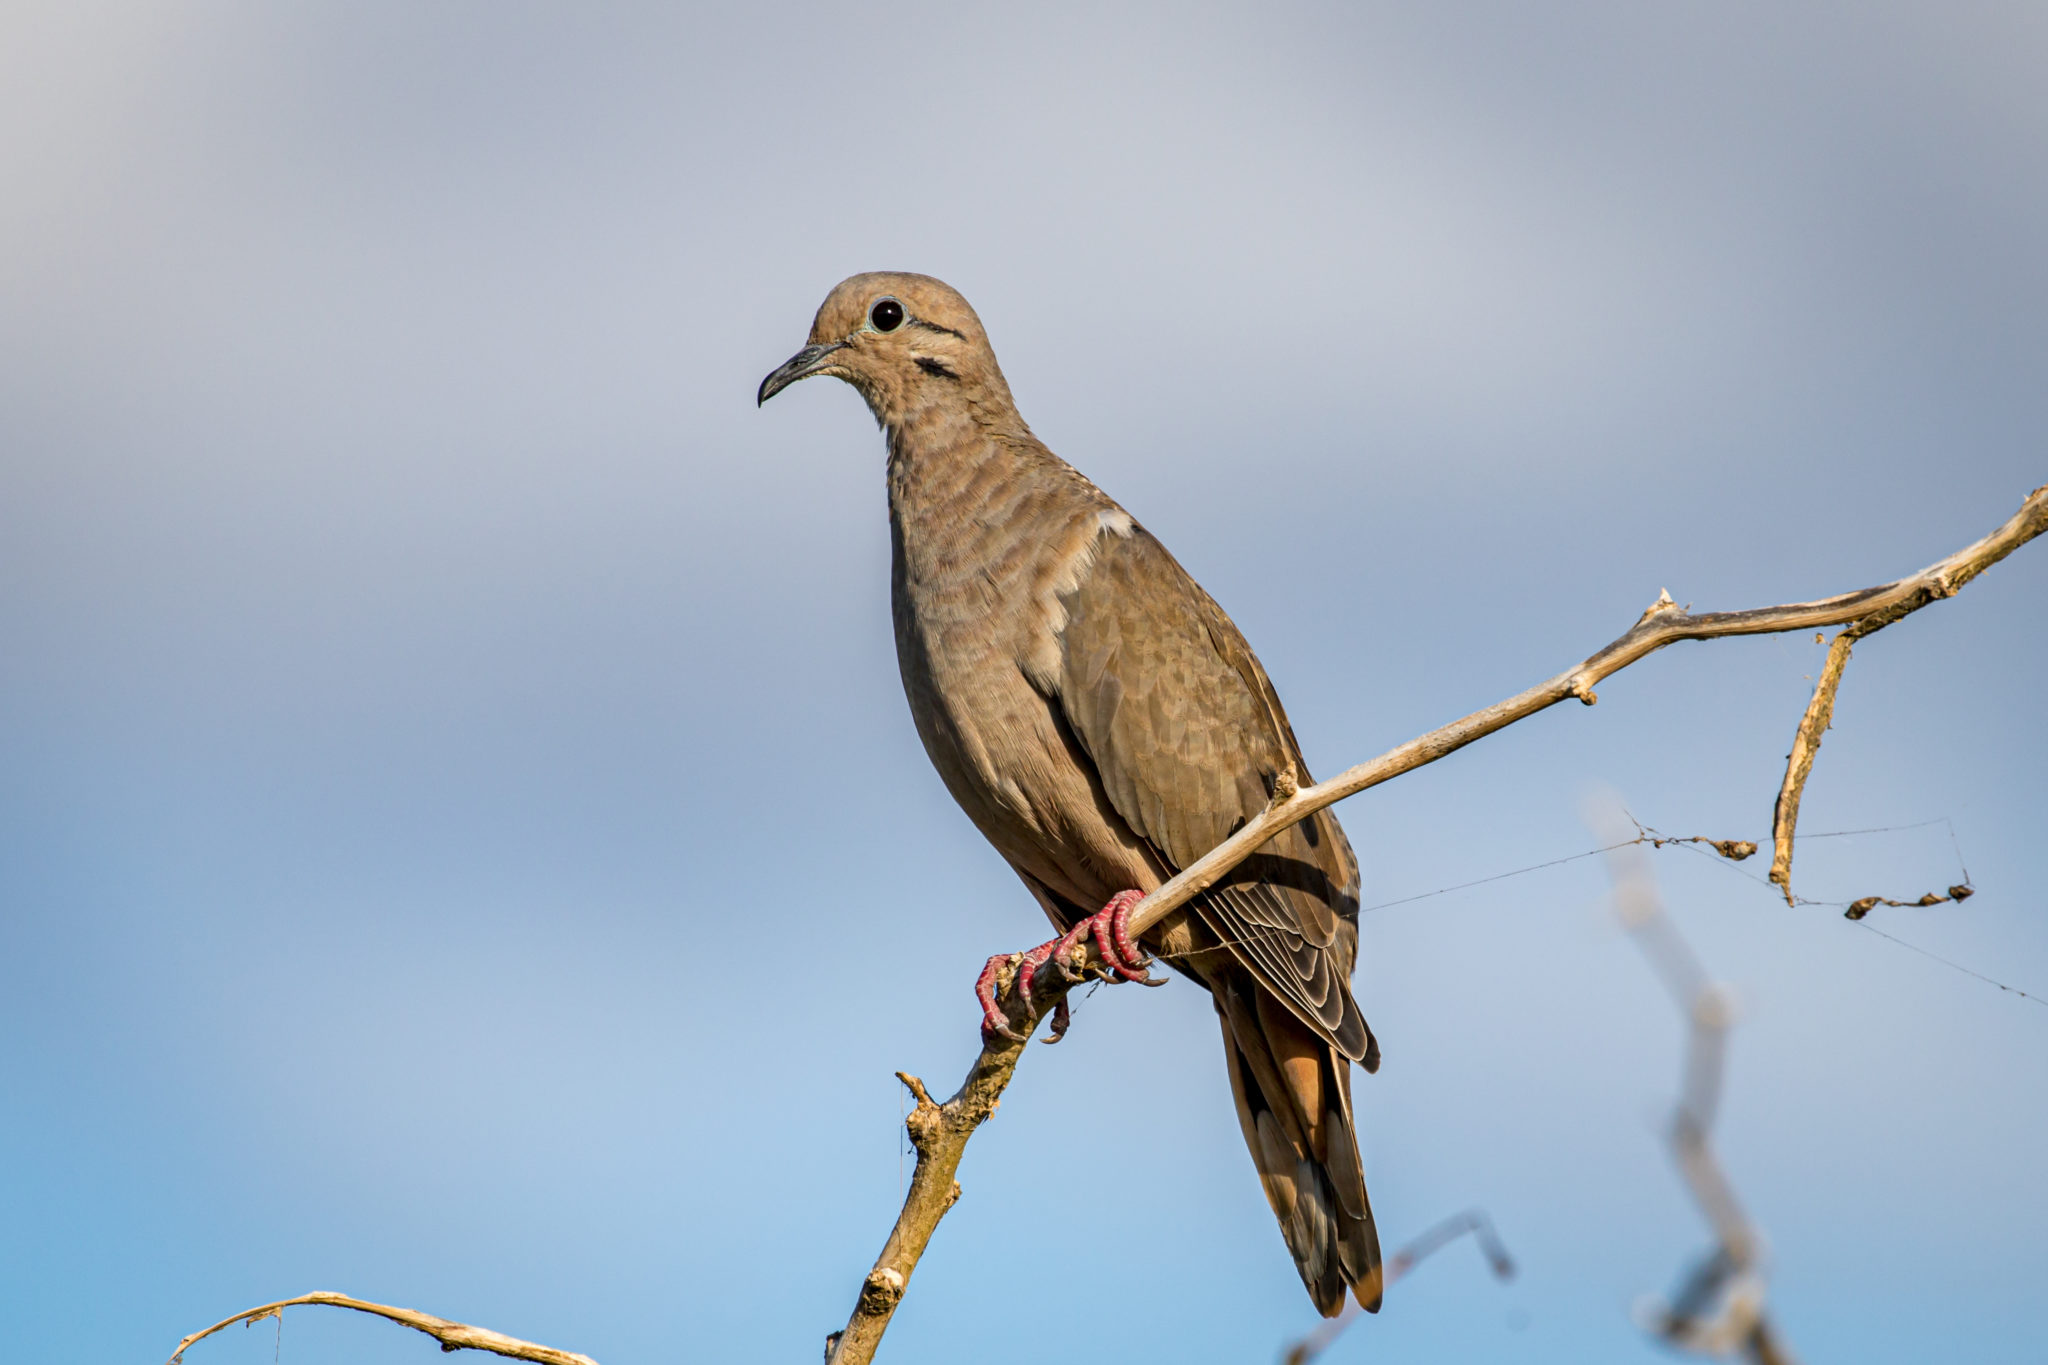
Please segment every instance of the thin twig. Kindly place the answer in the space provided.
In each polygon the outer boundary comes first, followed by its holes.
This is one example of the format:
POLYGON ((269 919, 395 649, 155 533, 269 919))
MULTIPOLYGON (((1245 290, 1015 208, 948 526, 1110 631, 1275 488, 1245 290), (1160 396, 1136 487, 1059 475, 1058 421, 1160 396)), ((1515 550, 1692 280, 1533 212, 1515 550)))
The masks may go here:
POLYGON ((1830 727, 1836 693, 1856 637, 1845 629, 1831 641, 1819 681, 1797 728, 1784 779, 1773 812, 1774 856, 1768 879, 1781 888, 1791 904, 1790 869, 1793 851, 1793 835, 1804 787, 1825 732, 1830 727))
MULTIPOLYGON (((1478 1243, 1492 1273, 1502 1282, 1512 1278, 1516 1267, 1484 1210, 1472 1209, 1442 1220, 1397 1250, 1384 1262, 1382 1283, 1390 1286, 1415 1269, 1421 1262, 1461 1236, 1471 1234, 1478 1243)), ((1357 1297, 1348 1298, 1343 1311, 1291 1346, 1282 1356, 1283 1365, 1306 1365, 1330 1346, 1362 1314, 1357 1297)))
POLYGON ((590 1357, 510 1337, 491 1330, 454 1322, 414 1310, 360 1300, 339 1293, 315 1292, 246 1310, 182 1339, 166 1365, 180 1365, 184 1352, 195 1343, 237 1323, 276 1315, 281 1323, 281 1309, 307 1304, 333 1306, 378 1316, 433 1337, 445 1352, 471 1348, 542 1365, 598 1365, 590 1357))
MULTIPOLYGON (((1290 772, 1278 776, 1272 803, 1229 838, 1148 895, 1131 913, 1128 926, 1134 939, 1210 887, 1281 831, 1333 803, 1421 767, 1571 697, 1593 705, 1597 683, 1671 643, 1856 624, 1864 635, 1946 596, 2048 528, 2048 484, 2031 492, 2014 515, 1987 537, 1905 579, 1821 600, 1739 611, 1692 614, 1663 593, 1625 634, 1556 677, 1399 746, 1320 784, 1300 788, 1290 772)), ((998 1036, 985 1042, 959 1092, 942 1106, 930 1102, 915 1078, 903 1077, 920 1101, 909 1122, 919 1158, 902 1211, 861 1291, 848 1327, 827 1337, 827 1365, 867 1365, 939 1220, 960 1194, 954 1176, 972 1131, 993 1111, 1021 1056, 1023 1043, 998 1036)), ((1041 1010, 1049 1012, 1069 984, 1041 972, 1034 987, 1041 1010)), ((1002 1000, 1011 1019, 1029 1016, 1006 984, 1002 1000)), ((1088 963, 1100 962, 1091 943, 1088 963)))

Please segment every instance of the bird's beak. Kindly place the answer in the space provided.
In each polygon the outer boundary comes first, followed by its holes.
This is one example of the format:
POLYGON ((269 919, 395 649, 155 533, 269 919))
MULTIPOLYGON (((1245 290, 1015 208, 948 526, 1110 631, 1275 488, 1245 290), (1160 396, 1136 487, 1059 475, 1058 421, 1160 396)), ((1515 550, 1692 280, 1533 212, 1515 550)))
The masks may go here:
POLYGON ((767 376, 761 383, 757 397, 757 406, 763 404, 781 390, 798 381, 818 372, 827 356, 849 344, 842 342, 807 346, 767 376))

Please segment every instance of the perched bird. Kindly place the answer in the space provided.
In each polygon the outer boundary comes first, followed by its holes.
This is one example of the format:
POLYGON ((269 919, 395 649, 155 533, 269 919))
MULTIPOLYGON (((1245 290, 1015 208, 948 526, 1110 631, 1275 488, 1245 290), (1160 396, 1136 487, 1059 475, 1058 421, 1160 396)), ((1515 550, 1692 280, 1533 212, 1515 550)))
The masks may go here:
MULTIPOLYGON (((845 279, 822 303, 803 349, 762 381, 759 402, 810 375, 834 375, 860 391, 886 435, 894 623, 902 678, 919 737, 952 796, 1028 887, 1063 938, 1024 955, 1025 975, 1091 931, 1120 977, 1140 977, 1144 960, 1123 929, 1131 905, 1263 809, 1282 776, 1310 780, 1278 695, 1234 623, 1159 542, 1113 500, 1039 441, 1021 417, 976 312, 948 285, 914 273, 868 273, 845 279)), ((1345 835, 1327 810, 1288 829, 1219 884, 1144 934, 1141 947, 1209 990, 1221 1023, 1227 1067, 1244 1139, 1308 1292, 1325 1317, 1340 1312, 1348 1286, 1368 1311, 1379 1307, 1381 1257, 1354 1131, 1349 1067, 1378 1068, 1378 1047, 1348 987, 1357 951, 1358 867, 1345 835)), ((996 957, 979 984, 987 1029, 1010 1032, 991 985, 996 957)))

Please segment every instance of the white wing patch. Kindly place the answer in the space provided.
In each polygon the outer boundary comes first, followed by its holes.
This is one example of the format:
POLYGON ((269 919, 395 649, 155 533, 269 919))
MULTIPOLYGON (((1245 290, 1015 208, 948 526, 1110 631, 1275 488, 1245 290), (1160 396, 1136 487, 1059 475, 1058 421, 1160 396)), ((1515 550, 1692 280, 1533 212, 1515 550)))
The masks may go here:
POLYGON ((1028 678, 1044 693, 1056 691, 1064 663, 1060 637, 1067 623, 1067 612, 1060 598, 1076 590, 1092 568, 1098 544, 1104 532, 1127 540, 1135 529, 1133 519, 1122 509, 1112 506, 1098 509, 1071 524, 1035 587, 1031 629, 1021 663, 1028 678))

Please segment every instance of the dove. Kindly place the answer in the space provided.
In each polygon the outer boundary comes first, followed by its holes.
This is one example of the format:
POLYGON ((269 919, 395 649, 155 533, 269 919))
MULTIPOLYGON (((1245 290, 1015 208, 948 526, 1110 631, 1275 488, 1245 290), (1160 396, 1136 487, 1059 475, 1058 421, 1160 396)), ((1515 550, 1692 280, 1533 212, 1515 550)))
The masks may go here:
POLYGON ((1115 978, 1145 981, 1152 957, 1210 993, 1243 1138, 1308 1294, 1324 1317, 1340 1312, 1348 1291, 1370 1312, 1381 1304, 1381 1255, 1356 1138, 1350 1067, 1377 1070, 1380 1050, 1349 988, 1357 952, 1359 865, 1342 829, 1327 809, 1290 827, 1207 891, 1133 941, 1127 924, 1131 906, 1266 807, 1281 780, 1312 781, 1275 687, 1235 624, 1153 535, 1105 492, 1039 441, 1021 416, 979 318, 959 292, 926 275, 860 273, 835 286, 818 310, 805 346, 761 382, 758 403, 811 376, 835 376, 861 393, 885 435, 892 556, 892 613, 902 681, 918 736, 953 799, 1034 896, 1060 937, 1022 955, 992 956, 977 985, 987 1031, 1020 1036, 997 1002, 997 966, 1015 960, 1026 1004, 1035 972, 1090 935, 1115 978))

